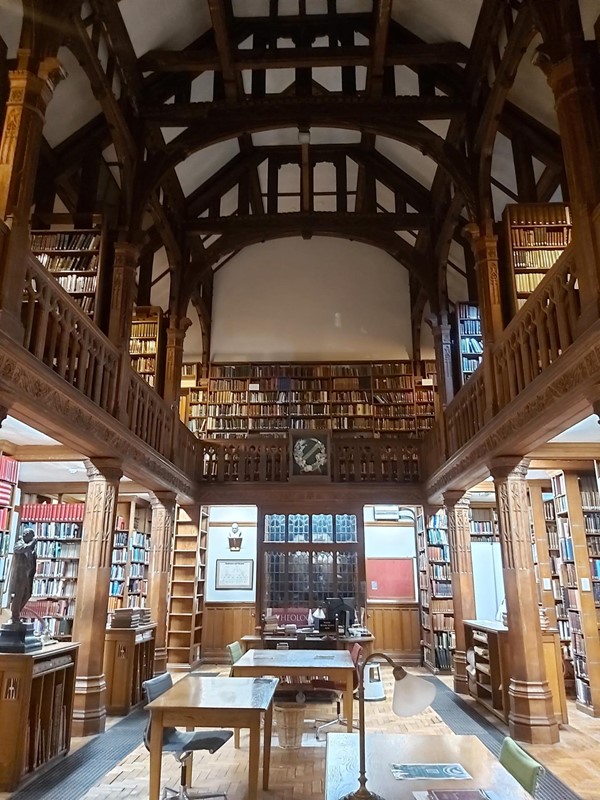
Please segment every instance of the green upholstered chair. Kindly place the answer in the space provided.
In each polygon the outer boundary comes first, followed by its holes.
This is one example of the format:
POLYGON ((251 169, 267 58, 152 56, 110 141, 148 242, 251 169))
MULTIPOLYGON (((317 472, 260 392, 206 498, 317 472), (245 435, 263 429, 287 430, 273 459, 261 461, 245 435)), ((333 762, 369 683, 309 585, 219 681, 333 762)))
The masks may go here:
POLYGON ((239 641, 235 641, 227 645, 227 649, 230 657, 230 662, 232 666, 240 659, 243 654, 243 648, 239 641))
POLYGON ((543 766, 532 757, 511 738, 507 736, 503 742, 500 754, 500 762, 520 784, 528 793, 534 797, 539 776, 544 770, 543 766))

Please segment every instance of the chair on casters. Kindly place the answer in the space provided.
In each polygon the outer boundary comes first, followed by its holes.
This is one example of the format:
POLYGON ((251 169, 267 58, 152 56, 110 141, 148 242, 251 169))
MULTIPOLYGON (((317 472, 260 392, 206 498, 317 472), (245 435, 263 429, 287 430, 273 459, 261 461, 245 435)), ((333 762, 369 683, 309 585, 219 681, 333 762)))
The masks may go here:
POLYGON ((539 776, 544 773, 544 767, 531 756, 510 737, 506 737, 503 742, 501 749, 499 761, 507 770, 532 797, 534 797, 539 776))
MULTIPOLYGON (((205 793, 191 792, 188 782, 188 759, 195 750, 207 750, 212 754, 222 747, 232 736, 234 732, 227 730, 210 730, 194 732, 181 732, 174 728, 163 728, 162 752, 170 751, 181 766, 180 785, 177 789, 165 786, 160 799, 175 798, 182 800, 194 800, 198 798, 226 798, 225 793, 205 793)), ((143 682, 142 686, 146 695, 147 702, 151 702, 173 686, 171 675, 165 673, 143 682)), ((144 744, 150 751, 150 738, 151 722, 149 718, 144 734, 144 744)))
MULTIPOLYGON (((316 739, 319 740, 321 732, 336 725, 347 725, 347 720, 343 718, 341 708, 343 694, 346 690, 346 684, 336 681, 320 680, 318 679, 311 682, 313 688, 329 690, 336 692, 336 717, 322 724, 317 726, 316 735, 316 739)), ((354 643, 351 652, 351 656, 355 667, 353 677, 353 690, 357 690, 359 678, 358 668, 363 649, 359 643, 354 643)), ((359 726, 353 722, 352 727, 359 731, 359 726)))

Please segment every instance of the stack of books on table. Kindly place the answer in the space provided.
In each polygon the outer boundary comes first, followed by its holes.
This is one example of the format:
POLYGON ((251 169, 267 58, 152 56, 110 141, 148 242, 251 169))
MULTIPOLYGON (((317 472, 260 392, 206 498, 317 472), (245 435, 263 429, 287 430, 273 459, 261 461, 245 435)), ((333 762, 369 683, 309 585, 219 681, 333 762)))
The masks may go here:
POLYGON ((138 608, 137 610, 139 614, 139 625, 148 625, 151 621, 151 610, 148 608, 138 608))
POLYGON ((139 626, 140 622, 140 608, 124 608, 122 609, 116 609, 111 612, 111 628, 135 628, 139 626))

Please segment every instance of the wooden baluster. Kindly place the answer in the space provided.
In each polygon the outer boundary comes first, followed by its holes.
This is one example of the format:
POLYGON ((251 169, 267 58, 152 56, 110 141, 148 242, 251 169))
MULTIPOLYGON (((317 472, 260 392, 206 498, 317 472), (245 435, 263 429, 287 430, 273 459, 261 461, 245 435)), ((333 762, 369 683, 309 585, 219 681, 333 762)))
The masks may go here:
POLYGON ((572 342, 572 337, 568 322, 566 305, 563 304, 565 299, 561 291, 556 300, 556 304, 557 322, 559 338, 560 348, 563 353, 572 342))
POLYGON ((559 354, 558 333, 555 319, 556 309, 554 302, 550 299, 547 316, 549 340, 550 346, 549 350, 550 358, 550 363, 556 360, 559 354))

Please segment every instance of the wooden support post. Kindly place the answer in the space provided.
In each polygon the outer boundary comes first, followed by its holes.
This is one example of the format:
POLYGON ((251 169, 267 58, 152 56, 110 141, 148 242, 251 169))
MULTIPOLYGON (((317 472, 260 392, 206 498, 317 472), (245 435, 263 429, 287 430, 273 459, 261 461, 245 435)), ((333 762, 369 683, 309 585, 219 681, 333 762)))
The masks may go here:
POLYGON ((428 321, 430 323, 433 335, 436 360, 438 367, 438 390, 441 401, 442 409, 445 409, 454 397, 454 384, 452 364, 451 328, 447 320, 447 316, 443 313, 441 321, 433 315, 428 321))
POLYGON ((80 643, 73 715, 73 734, 77 736, 93 735, 104 731, 106 718, 105 698, 106 686, 103 670, 104 643, 107 620, 110 573, 119 486, 122 471, 119 463, 113 459, 104 458, 85 461, 89 484, 86 501, 78 576, 77 597, 73 630, 73 640, 80 643))
MULTIPOLYGON (((10 232, 0 263, 0 328, 17 340, 23 337, 20 317, 26 265, 25 255, 29 250, 29 221, 33 199, 46 109, 56 85, 64 74, 56 58, 47 58, 42 61, 36 75, 26 69, 17 69, 9 74, 10 90, 0 145, 0 219, 7 222, 10 232)), ((28 60, 28 51, 19 51, 19 62, 28 60)))
POLYGON ((167 618, 170 565, 173 535, 176 495, 171 492, 156 492, 151 494, 152 515, 151 530, 151 549, 149 573, 148 605, 151 610, 151 618, 157 625, 155 636, 154 674, 165 673, 167 664, 167 618))
POLYGON ((114 262, 109 324, 109 338, 117 348, 123 352, 128 353, 136 291, 136 272, 138 260, 138 249, 135 245, 125 242, 116 242, 114 246, 114 262))
POLYGON ((166 403, 177 409, 181 390, 181 372, 183 357, 183 351, 184 341, 187 330, 191 325, 192 321, 186 317, 182 319, 178 320, 176 324, 170 325, 167 330, 166 359, 164 389, 164 398, 166 403))
POLYGON ((461 491, 447 491, 443 496, 448 518, 448 537, 450 548, 450 557, 454 614, 454 626, 456 640, 454 658, 454 690, 460 694, 468 694, 468 678, 466 668, 466 651, 464 619, 475 619, 475 603, 471 549, 469 509, 469 496, 461 491))
POLYGON ((509 697, 509 728, 511 736, 524 742, 550 744, 560 740, 552 703, 552 696, 546 676, 541 629, 539 619, 528 510, 526 474, 529 462, 518 457, 503 457, 494 460, 489 468, 494 480, 497 498, 504 583, 508 616, 510 676, 508 691, 509 697))
POLYGON ((544 511, 543 490, 546 485, 549 491, 548 481, 533 480, 528 482, 529 495, 532 517, 538 567, 538 599, 545 610, 551 629, 557 629, 557 619, 555 603, 552 588, 552 573, 549 549, 549 545, 544 511))

